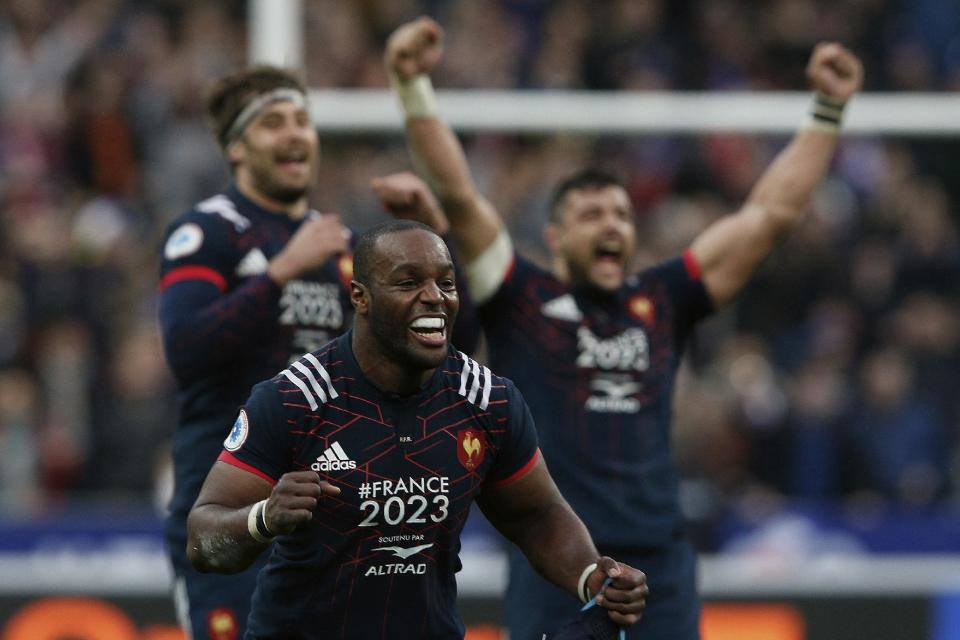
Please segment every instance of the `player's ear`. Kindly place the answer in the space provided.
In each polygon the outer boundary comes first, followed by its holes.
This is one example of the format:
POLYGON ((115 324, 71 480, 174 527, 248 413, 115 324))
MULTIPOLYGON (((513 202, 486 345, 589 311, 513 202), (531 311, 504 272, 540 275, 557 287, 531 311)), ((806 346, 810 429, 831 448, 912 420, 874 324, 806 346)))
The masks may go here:
POLYGON ((559 226, 553 222, 548 222, 543 229, 543 238, 546 245, 551 252, 558 252, 560 245, 560 234, 561 232, 559 226))
POLYGON ((352 305, 358 314, 364 315, 368 312, 369 306, 369 296, 366 286, 353 279, 350 284, 350 297, 352 305))
POLYGON ((239 139, 229 145, 226 149, 227 160, 231 165, 235 165, 241 162, 245 159, 245 148, 239 139))

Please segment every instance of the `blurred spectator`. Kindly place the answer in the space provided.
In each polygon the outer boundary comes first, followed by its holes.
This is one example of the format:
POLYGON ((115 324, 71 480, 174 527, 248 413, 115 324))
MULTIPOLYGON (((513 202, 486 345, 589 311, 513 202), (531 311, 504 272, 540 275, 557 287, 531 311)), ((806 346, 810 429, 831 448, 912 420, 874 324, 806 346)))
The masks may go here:
POLYGON ((43 486, 53 498, 63 498, 70 487, 82 474, 91 451, 91 398, 94 360, 89 335, 84 326, 75 320, 63 320, 50 326, 39 335, 36 361, 38 378, 46 407, 44 424, 38 435, 40 439, 40 460, 43 476, 43 486))
POLYGON ((866 355, 860 374, 859 392, 848 420, 848 427, 854 450, 852 465, 855 470, 856 483, 855 490, 875 494, 887 501, 915 507, 926 507, 944 495, 947 488, 949 455, 944 423, 936 405, 916 390, 913 365, 903 353, 893 348, 884 348, 866 355))
POLYGON ((0 503, 5 513, 21 513, 33 511, 43 502, 43 490, 40 480, 38 442, 37 434, 40 430, 40 419, 41 403, 36 383, 27 371, 15 369, 0 370, 0 503))
POLYGON ((159 336, 150 322, 144 321, 122 337, 110 362, 107 380, 112 393, 99 399, 97 432, 93 434, 88 476, 89 486, 100 489, 112 487, 126 493, 130 498, 148 502, 153 491, 159 453, 168 454, 165 444, 170 435, 170 425, 176 421, 176 406, 169 401, 172 389, 171 380, 163 360, 159 336))
POLYGON ((67 172, 79 188, 106 195, 133 197, 139 181, 138 164, 132 127, 126 114, 124 100, 127 92, 125 72, 122 59, 115 53, 89 56, 77 65, 69 77, 65 97, 68 108, 68 122, 65 134, 67 145, 67 172))
POLYGON ((24 113, 42 133, 56 134, 63 121, 63 87, 70 70, 85 53, 96 44, 117 12, 119 2, 115 0, 80 0, 70 3, 51 0, 7 0, 0 11, 0 111, 24 113))

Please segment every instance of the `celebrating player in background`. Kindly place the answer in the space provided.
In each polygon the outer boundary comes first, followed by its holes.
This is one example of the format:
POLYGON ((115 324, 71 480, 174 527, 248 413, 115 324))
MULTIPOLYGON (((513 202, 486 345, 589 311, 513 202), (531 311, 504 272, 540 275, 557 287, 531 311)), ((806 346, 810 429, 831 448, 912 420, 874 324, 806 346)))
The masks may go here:
POLYGON ((206 481, 188 519, 190 558, 199 570, 228 573, 242 570, 273 543, 266 568, 261 572, 248 623, 248 637, 262 640, 351 638, 432 639, 463 638, 464 627, 456 610, 456 573, 459 569, 460 534, 474 499, 492 523, 521 548, 535 568, 565 592, 592 597, 610 577, 599 601, 617 624, 632 624, 639 617, 647 590, 642 572, 598 555, 586 529, 559 493, 539 455, 531 414, 513 383, 490 372, 450 346, 449 334, 459 306, 452 261, 444 241, 426 226, 408 220, 377 225, 362 236, 356 247, 351 299, 356 312, 352 331, 304 357, 253 390, 206 481))
MULTIPOLYGON (((307 199, 318 159, 318 137, 308 115, 305 88, 294 74, 274 67, 256 67, 221 79, 212 89, 206 104, 211 127, 231 166, 234 183, 170 224, 162 255, 160 316, 165 352, 179 385, 180 420, 174 442, 175 489, 165 533, 176 577, 175 599, 180 620, 195 640, 241 638, 258 567, 236 577, 203 576, 192 569, 185 555, 186 518, 203 480, 221 450, 223 438, 251 387, 295 358, 341 334, 347 328, 350 310, 348 284, 352 275, 349 234, 336 215, 311 212, 307 199)), ((440 224, 442 215, 425 186, 410 174, 381 178, 377 186, 403 184, 404 200, 383 200, 394 213, 440 224)))
MULTIPOLYGON (((671 395, 684 344, 697 321, 734 298, 763 259, 806 210, 813 190, 825 173, 835 148, 844 104, 862 85, 860 60, 838 44, 819 44, 813 51, 806 72, 816 93, 811 121, 801 128, 761 177, 740 209, 707 228, 682 255, 636 275, 630 272, 637 242, 633 209, 624 185, 605 173, 587 169, 557 186, 544 236, 553 257, 551 271, 543 271, 515 253, 499 213, 476 190, 459 141, 437 115, 429 74, 442 55, 442 32, 436 23, 424 17, 396 30, 387 45, 386 66, 405 112, 408 141, 451 222, 451 236, 465 264, 469 285, 487 336, 492 366, 516 381, 528 400, 538 427, 543 454, 554 473, 561 491, 587 525, 602 552, 614 554, 647 573, 652 595, 643 618, 628 634, 645 640, 698 638, 699 601, 695 590, 695 554, 684 538, 678 502, 678 474, 670 452, 671 395)), ((513 640, 540 639, 570 607, 570 595, 538 578, 518 554, 512 552, 506 610, 513 640)))

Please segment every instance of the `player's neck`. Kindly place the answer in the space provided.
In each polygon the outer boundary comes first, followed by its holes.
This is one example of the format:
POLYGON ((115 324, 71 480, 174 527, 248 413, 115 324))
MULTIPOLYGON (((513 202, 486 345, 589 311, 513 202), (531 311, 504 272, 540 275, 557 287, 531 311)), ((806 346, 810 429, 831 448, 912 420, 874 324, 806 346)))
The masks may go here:
POLYGON ((565 284, 569 285, 571 279, 569 267, 563 258, 558 255, 554 254, 551 259, 550 266, 550 270, 556 279, 565 284))
POLYGON ((236 186, 243 196, 258 206, 269 211, 284 214, 292 218, 297 219, 303 218, 306 214, 308 210, 308 200, 306 195, 293 202, 283 202, 269 197, 248 185, 244 184, 242 180, 237 180, 236 186))
POLYGON ((588 278, 583 274, 572 269, 567 261, 558 255, 554 255, 551 260, 550 271, 555 278, 566 286, 571 292, 602 301, 618 298, 625 282, 621 281, 615 286, 609 287, 602 286, 588 278))
POLYGON ((398 363, 385 355, 376 345, 375 338, 366 334, 355 326, 351 342, 353 353, 359 367, 364 377, 380 391, 404 395, 411 395, 418 392, 434 373, 435 367, 427 370, 419 369, 413 370, 398 363))

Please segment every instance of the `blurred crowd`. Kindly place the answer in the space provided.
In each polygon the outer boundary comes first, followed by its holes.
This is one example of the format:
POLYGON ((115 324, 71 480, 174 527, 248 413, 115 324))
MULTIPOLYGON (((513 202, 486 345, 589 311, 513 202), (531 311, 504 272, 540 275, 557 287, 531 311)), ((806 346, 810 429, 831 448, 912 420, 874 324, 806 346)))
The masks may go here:
MULTIPOLYGON (((247 2, 167 0, 5 0, 0 3, 0 507, 7 513, 32 513, 70 502, 95 499, 162 505, 169 441, 176 417, 174 390, 161 353, 156 323, 158 247, 163 228, 173 217, 223 187, 229 178, 219 150, 206 131, 201 111, 203 90, 211 79, 246 63, 247 2)), ((744 296, 701 328, 688 354, 677 389, 676 446, 685 476, 684 501, 692 520, 707 527, 733 512, 760 518, 792 500, 843 506, 950 511, 960 495, 960 398, 952 388, 960 368, 960 256, 956 204, 960 199, 960 147, 951 139, 850 138, 844 141, 830 176, 817 192, 812 213, 762 270, 744 296)), ((960 88, 960 5, 936 0, 773 0, 608 0, 305 0, 306 77, 312 87, 385 87, 381 48, 389 32, 404 20, 426 12, 447 29, 447 53, 436 84, 456 88, 731 90, 804 89, 803 67, 815 41, 840 40, 865 59, 868 91, 948 91, 960 88)), ((554 136, 475 135, 464 140, 482 190, 508 218, 515 238, 532 255, 545 255, 539 235, 552 182, 577 167, 595 162, 625 177, 637 207, 642 266, 675 254, 712 221, 736 208, 785 139, 746 135, 592 137, 558 134, 554 136)), ((313 204, 361 227, 383 216, 368 186, 372 177, 410 167, 400 136, 321 135, 323 158, 313 204)))

